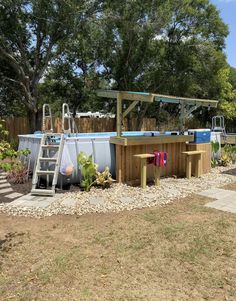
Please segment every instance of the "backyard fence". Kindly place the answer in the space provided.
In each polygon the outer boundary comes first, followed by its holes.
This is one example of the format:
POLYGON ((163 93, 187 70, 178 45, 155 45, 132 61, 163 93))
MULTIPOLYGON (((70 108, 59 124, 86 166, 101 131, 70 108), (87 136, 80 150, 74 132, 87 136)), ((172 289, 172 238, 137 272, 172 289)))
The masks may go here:
MULTIPOLYGON (((116 120, 108 118, 81 118, 76 120, 76 125, 78 129, 78 132, 84 133, 97 132, 110 132, 116 130, 116 120)), ((30 134, 29 120, 25 117, 4 117, 0 119, 0 121, 4 119, 5 129, 10 133, 8 138, 10 141, 18 139, 18 135, 26 134, 30 134)), ((144 118, 141 130, 144 131, 152 130, 156 130, 156 118, 144 118)), ((54 132, 61 132, 61 118, 53 118, 54 128, 54 132)), ((135 119, 130 119, 130 128, 133 130, 137 130, 136 126, 138 121, 135 119)), ((124 121, 124 130, 128 130, 128 122, 126 118, 124 121)))

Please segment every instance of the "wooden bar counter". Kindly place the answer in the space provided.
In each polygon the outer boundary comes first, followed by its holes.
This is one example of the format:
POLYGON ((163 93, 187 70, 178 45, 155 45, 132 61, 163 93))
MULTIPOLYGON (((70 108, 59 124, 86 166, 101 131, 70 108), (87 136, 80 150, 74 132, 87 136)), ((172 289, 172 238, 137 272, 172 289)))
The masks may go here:
MULTIPOLYGON (((149 137, 145 136, 137 136, 111 137, 109 142, 116 145, 116 179, 118 183, 123 183, 134 184, 139 181, 140 177, 140 161, 133 156, 137 154, 148 153, 152 153, 156 150, 161 151, 166 151, 168 154, 168 162, 166 167, 162 168, 162 174, 160 175, 167 176, 185 176, 185 158, 181 153, 187 150, 187 146, 186 142, 193 141, 193 136, 187 135, 160 135, 156 136, 149 137)), ((154 178, 154 169, 152 165, 148 167, 147 178, 154 178)))

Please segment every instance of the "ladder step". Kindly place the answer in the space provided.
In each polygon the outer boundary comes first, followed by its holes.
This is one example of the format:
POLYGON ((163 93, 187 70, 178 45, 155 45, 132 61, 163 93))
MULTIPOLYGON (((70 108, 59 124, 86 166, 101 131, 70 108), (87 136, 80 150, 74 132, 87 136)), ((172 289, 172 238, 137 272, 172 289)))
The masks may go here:
POLYGON ((55 191, 54 190, 44 189, 32 189, 31 192, 31 194, 36 195, 44 195, 53 196, 55 195, 55 191))
POLYGON ((42 145, 42 148, 50 149, 51 148, 59 148, 60 145, 59 144, 57 145, 42 145))
POLYGON ((39 160, 42 161, 47 161, 45 162, 51 161, 56 162, 57 160, 57 158, 44 157, 40 157, 39 160))
POLYGON ((40 175, 54 175, 55 171, 41 170, 35 172, 37 173, 35 174, 40 175))

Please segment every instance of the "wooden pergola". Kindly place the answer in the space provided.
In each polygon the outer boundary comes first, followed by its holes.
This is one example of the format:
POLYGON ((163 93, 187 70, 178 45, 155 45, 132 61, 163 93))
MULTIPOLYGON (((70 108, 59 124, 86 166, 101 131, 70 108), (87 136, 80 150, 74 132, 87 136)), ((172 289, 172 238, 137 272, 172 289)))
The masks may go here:
POLYGON ((183 131, 184 127, 185 119, 195 110, 199 107, 204 107, 213 108, 217 107, 218 101, 214 100, 205 99, 189 98, 164 95, 152 93, 138 92, 123 91, 109 90, 98 90, 97 95, 101 97, 117 99, 117 109, 116 114, 117 124, 116 129, 117 127, 117 137, 122 137, 122 122, 125 117, 130 113, 139 102, 146 102, 151 103, 155 101, 162 103, 169 103, 176 104, 180 105, 180 131, 183 131), (131 103, 126 110, 122 111, 122 101, 125 100, 131 101, 131 103))

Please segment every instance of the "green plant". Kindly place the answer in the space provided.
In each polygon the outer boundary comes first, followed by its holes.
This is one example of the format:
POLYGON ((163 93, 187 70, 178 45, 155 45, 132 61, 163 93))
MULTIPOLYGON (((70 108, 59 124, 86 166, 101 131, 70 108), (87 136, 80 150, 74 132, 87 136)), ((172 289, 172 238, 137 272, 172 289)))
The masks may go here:
POLYGON ((236 161, 236 146, 234 145, 235 146, 231 146, 231 151, 230 156, 232 163, 235 163, 236 161))
POLYGON ((0 123, 0 140, 4 140, 5 141, 9 133, 6 129, 5 131, 5 124, 4 126, 5 120, 1 120, 0 123))
POLYGON ((223 151, 224 155, 228 156, 230 162, 231 161, 233 163, 235 163, 236 161, 236 146, 230 145, 231 144, 226 144, 223 149, 223 151))
POLYGON ((211 161, 211 165, 212 167, 216 167, 218 163, 217 157, 220 147, 220 145, 218 141, 211 141, 211 146, 212 152, 211 157, 212 157, 211 161))
POLYGON ((223 154, 225 155, 222 155, 219 161, 219 165, 226 166, 229 164, 230 160, 229 156, 227 154, 223 154))
POLYGON ((19 160, 15 159, 13 164, 12 164, 7 176, 7 179, 13 183, 16 184, 22 184, 28 181, 28 170, 26 166, 19 160))
POLYGON ((114 180, 113 181, 112 176, 109 170, 109 166, 108 168, 107 166, 103 172, 97 172, 96 177, 95 183, 98 185, 102 186, 104 188, 108 188, 112 184, 114 180))
POLYGON ((212 159, 216 159, 216 156, 220 148, 220 145, 218 141, 211 141, 212 155, 212 159))
POLYGON ((214 168, 217 166, 218 162, 216 159, 212 159, 211 162, 211 167, 214 168))
POLYGON ((24 176, 25 172, 22 170, 26 168, 25 167, 23 168, 19 162, 21 162, 17 159, 19 156, 23 156, 27 157, 30 153, 30 149, 21 150, 17 150, 13 148, 15 147, 5 140, 6 139, 8 135, 8 131, 5 130, 4 127, 2 120, 0 123, 0 140, 1 138, 0 145, 0 169, 4 170, 4 171, 8 172, 12 171, 15 176, 19 174, 19 179, 15 181, 19 183, 22 181, 24 182, 24 176))
POLYGON ((81 186, 86 190, 84 191, 89 191, 94 183, 94 181, 96 177, 97 171, 97 165, 93 162, 92 155, 88 156, 83 152, 80 152, 77 159, 78 164, 80 167, 83 178, 81 182, 81 186))

